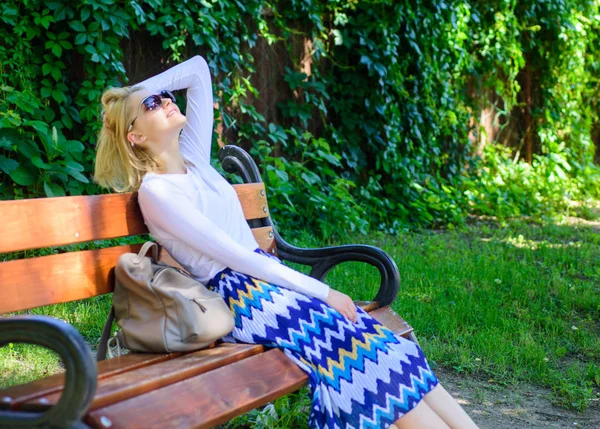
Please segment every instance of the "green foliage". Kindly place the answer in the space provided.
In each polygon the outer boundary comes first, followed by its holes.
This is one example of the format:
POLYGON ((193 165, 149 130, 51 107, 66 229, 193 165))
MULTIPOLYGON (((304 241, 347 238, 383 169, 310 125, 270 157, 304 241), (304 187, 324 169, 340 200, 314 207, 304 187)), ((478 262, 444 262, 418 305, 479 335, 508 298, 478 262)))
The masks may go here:
POLYGON ((593 162, 595 150, 592 134, 599 126, 600 14, 598 0, 526 0, 427 2, 313 0, 282 2, 261 0, 185 1, 141 0, 123 3, 112 0, 61 1, 7 0, 0 5, 0 37, 7 42, 0 46, 0 197, 15 198, 100 192, 89 180, 92 168, 100 95, 106 87, 128 83, 126 60, 147 42, 161 47, 151 62, 164 68, 199 53, 207 58, 214 80, 217 121, 223 124, 230 142, 252 148, 270 187, 273 212, 329 237, 347 230, 365 231, 372 228, 394 233, 409 225, 461 224, 468 213, 508 216, 564 213, 574 199, 599 196, 599 171, 593 162), (261 97, 255 60, 261 49, 277 49, 284 70, 281 84, 289 96, 277 104, 276 122, 257 109, 261 97), (473 122, 490 91, 497 97, 494 114, 502 133, 498 141, 484 144, 487 131, 473 122), (531 165, 520 162, 526 133, 535 141, 535 154, 531 165), (299 44, 310 53, 310 74, 298 53, 299 44), (529 100, 523 86, 530 77, 533 83, 529 100), (528 129, 523 129, 523 115, 529 115, 528 129), (127 49, 127 39, 137 46, 127 49))
POLYGON ((62 2, 44 2, 32 0, 3 2, 0 6, 0 33, 5 43, 0 48, 0 88, 3 92, 0 96, 0 168, 11 180, 3 179, 0 185, 0 194, 4 198, 14 198, 89 193, 97 190, 89 180, 93 157, 90 143, 98 129, 97 116, 99 96, 106 86, 119 84, 115 77, 124 76, 124 69, 118 58, 121 52, 118 46, 120 37, 126 35, 130 17, 112 2, 88 2, 77 8, 62 2), (79 72, 87 77, 80 87, 76 85, 74 77, 79 72))
MULTIPOLYGON (((340 156, 331 152, 329 144, 323 139, 314 138, 310 133, 294 134, 296 130, 292 128, 289 139, 286 133, 281 134, 284 150, 299 155, 296 159, 289 159, 285 156, 275 157, 270 155, 272 148, 267 141, 259 140, 252 152, 264 160, 262 176, 268 186, 270 198, 277 200, 284 200, 285 204, 276 204, 271 213, 275 219, 284 219, 289 225, 299 225, 306 220, 315 225, 324 237, 334 236, 337 231, 359 231, 365 234, 368 223, 364 218, 365 210, 357 204, 351 192, 357 186, 351 181, 338 176, 336 169, 340 167, 340 156)), ((276 127, 270 124, 271 136, 277 132, 276 127)))
POLYGON ((465 195, 473 213, 496 216, 503 218, 547 212, 547 208, 560 212, 568 212, 573 202, 582 199, 584 189, 593 190, 596 185, 591 181, 600 179, 599 170, 595 167, 588 171, 578 179, 590 180, 589 185, 581 185, 569 175, 573 168, 569 163, 569 158, 565 152, 564 147, 546 156, 535 155, 532 164, 514 161, 505 147, 489 146, 485 154, 486 158, 481 175, 466 186, 465 195))
POLYGON ((244 429, 248 428, 259 429, 273 429, 302 428, 307 427, 308 416, 310 412, 311 406, 310 397, 308 393, 308 388, 304 387, 298 392, 281 397, 266 406, 259 409, 254 409, 248 413, 234 419, 223 425, 223 429, 244 429))
POLYGON ((467 186, 465 193, 471 211, 492 215, 509 216, 566 213, 574 201, 588 197, 597 198, 600 194, 600 169, 593 162, 595 148, 591 138, 594 127, 598 126, 600 87, 597 72, 600 68, 599 34, 600 26, 599 3, 595 1, 556 1, 546 8, 539 1, 521 2, 504 2, 506 7, 495 12, 496 21, 501 22, 504 35, 502 53, 482 50, 481 74, 489 76, 487 85, 492 85, 503 98, 506 107, 497 113, 508 121, 513 106, 526 104, 518 101, 520 88, 518 73, 522 73, 527 61, 536 81, 536 103, 531 113, 534 127, 531 131, 538 141, 539 150, 531 165, 518 162, 523 141, 516 151, 495 145, 486 148, 482 170, 467 186), (498 77, 484 69, 502 70, 503 74, 498 77), (513 84, 501 86, 508 75, 513 84), (508 60, 510 51, 514 62, 508 60))

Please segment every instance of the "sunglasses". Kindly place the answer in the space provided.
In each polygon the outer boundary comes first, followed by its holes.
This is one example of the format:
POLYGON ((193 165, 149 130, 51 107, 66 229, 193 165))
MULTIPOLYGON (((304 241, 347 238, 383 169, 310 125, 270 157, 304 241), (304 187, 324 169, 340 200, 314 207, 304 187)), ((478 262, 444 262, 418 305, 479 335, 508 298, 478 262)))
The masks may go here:
POLYGON ((162 108, 162 102, 166 99, 170 99, 173 103, 177 100, 171 91, 166 90, 157 94, 153 94, 148 96, 141 101, 138 108, 135 118, 132 120, 127 132, 130 132, 133 126, 135 121, 139 116, 142 109, 143 108, 145 112, 157 110, 162 108))

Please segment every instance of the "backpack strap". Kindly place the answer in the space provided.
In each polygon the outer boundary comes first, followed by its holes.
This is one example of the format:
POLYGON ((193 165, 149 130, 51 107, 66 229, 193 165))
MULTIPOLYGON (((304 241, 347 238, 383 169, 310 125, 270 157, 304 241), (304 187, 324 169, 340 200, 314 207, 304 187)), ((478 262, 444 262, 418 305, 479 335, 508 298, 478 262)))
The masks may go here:
POLYGON ((102 333, 98 347, 96 359, 98 363, 99 362, 106 359, 107 348, 107 344, 111 332, 112 326, 114 319, 114 308, 112 305, 110 311, 103 329, 102 333))
POLYGON ((133 262, 137 264, 139 264, 147 254, 150 249, 152 250, 152 257, 156 262, 158 259, 158 247, 157 243, 150 241, 146 241, 140 250, 136 258, 134 258, 133 262))

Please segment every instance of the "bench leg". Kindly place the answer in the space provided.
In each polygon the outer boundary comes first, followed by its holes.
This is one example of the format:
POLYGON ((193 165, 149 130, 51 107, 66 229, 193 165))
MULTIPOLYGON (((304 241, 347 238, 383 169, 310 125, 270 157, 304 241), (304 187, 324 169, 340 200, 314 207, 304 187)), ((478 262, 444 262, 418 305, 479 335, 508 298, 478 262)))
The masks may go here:
POLYGON ((420 345, 416 337, 413 330, 413 332, 410 333, 408 337, 409 340, 420 346, 420 345))

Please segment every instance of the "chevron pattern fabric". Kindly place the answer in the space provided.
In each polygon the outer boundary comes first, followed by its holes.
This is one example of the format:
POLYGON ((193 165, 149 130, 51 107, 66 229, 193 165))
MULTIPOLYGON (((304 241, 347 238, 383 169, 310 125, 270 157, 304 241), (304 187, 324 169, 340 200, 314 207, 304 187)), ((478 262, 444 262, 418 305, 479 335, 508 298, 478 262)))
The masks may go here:
MULTIPOLYGON (((207 285, 223 296, 235 317, 235 327, 231 335, 236 341, 260 344, 281 349, 308 374, 312 403, 309 427, 316 429, 379 429, 388 427, 417 405, 424 395, 433 389, 438 382, 418 345, 395 334, 359 308, 357 322, 353 323, 322 301, 260 280, 227 268, 215 276, 207 285)), ((258 248, 257 253, 280 260, 258 248)))

